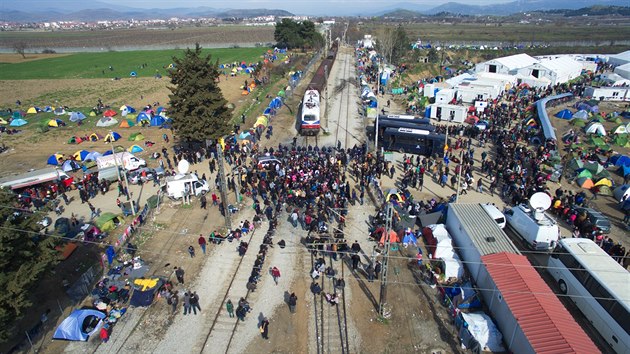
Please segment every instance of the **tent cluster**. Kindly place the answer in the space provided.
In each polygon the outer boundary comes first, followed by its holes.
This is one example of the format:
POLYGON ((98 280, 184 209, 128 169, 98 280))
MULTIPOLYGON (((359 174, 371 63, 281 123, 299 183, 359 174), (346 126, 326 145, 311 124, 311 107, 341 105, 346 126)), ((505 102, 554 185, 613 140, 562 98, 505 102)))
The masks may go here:
POLYGON ((145 127, 148 126, 155 126, 167 128, 171 122, 170 118, 165 116, 165 109, 161 106, 154 110, 148 106, 142 111, 136 114, 136 109, 128 105, 124 105, 119 108, 121 117, 125 117, 120 122, 112 117, 117 114, 114 110, 110 110, 114 113, 109 113, 111 118, 102 124, 114 125, 118 123, 120 128, 129 128, 138 125, 145 127))
POLYGON ((609 171, 601 164, 597 161, 584 161, 580 159, 572 159, 568 165, 568 169, 574 172, 576 185, 586 189, 590 189, 594 187, 598 187, 598 194, 612 195, 613 182, 609 171))
MULTIPOLYGON (((231 137, 235 140, 241 140, 243 143, 251 141, 254 137, 256 135, 260 136, 269 126, 273 118, 284 103, 284 101, 286 94, 285 90, 280 90, 275 98, 273 98, 264 110, 262 115, 258 116, 252 128, 248 130, 244 130, 236 136, 231 137)), ((221 139, 218 141, 225 147, 225 141, 221 139)))

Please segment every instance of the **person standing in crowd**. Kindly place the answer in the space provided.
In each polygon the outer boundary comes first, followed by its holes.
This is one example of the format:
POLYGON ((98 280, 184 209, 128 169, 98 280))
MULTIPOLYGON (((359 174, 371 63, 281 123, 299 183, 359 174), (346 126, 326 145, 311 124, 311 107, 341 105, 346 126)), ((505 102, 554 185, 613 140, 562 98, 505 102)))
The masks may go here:
POLYGON ((203 254, 205 255, 206 253, 206 246, 207 242, 205 238, 201 233, 198 240, 198 243, 201 249, 203 254))
POLYGON ((200 206, 202 209, 206 209, 207 200, 206 199, 205 195, 201 195, 200 198, 200 206))
POLYGON ((199 297, 195 291, 189 295, 190 299, 189 298, 190 307, 195 315, 197 314, 197 310, 199 310, 200 313, 201 311, 201 309, 199 303, 199 297))
POLYGON ((186 315, 190 313, 191 311, 191 304, 190 300, 191 298, 189 293, 187 292, 185 292, 183 300, 184 315, 186 315))
POLYGON ((229 298, 226 303, 226 309, 228 313, 230 318, 234 318, 234 307, 232 302, 229 298))
POLYGON ((179 302, 179 297, 178 292, 179 291, 175 290, 170 298, 172 309, 172 313, 176 313, 178 304, 179 302))
POLYGON ((179 267, 175 267, 175 274, 177 278, 179 284, 184 284, 184 276, 185 272, 183 268, 179 267))

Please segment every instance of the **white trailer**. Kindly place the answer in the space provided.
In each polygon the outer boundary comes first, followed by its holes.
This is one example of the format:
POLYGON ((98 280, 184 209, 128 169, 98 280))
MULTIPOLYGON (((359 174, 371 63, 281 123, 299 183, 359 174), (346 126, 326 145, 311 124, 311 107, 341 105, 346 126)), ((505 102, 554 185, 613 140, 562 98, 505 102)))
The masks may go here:
POLYGON ((206 181, 200 180, 193 174, 180 174, 167 177, 162 187, 163 190, 169 198, 175 199, 179 199, 186 195, 204 195, 210 191, 210 188, 206 181))
POLYGON ((439 120, 440 121, 446 121, 458 123, 463 123, 466 119, 468 108, 464 106, 454 105, 448 104, 436 103, 430 105, 430 118, 439 120))
POLYGON ((515 232, 516 235, 524 240, 527 245, 533 250, 548 251, 552 250, 556 245, 560 236, 560 231, 559 227, 554 219, 546 213, 536 211, 525 205, 519 205, 505 211, 508 227, 515 232))
POLYGON ((147 165, 146 160, 136 157, 132 154, 128 152, 120 152, 114 154, 98 157, 96 160, 97 165, 99 170, 101 170, 113 167, 119 166, 129 171, 135 170, 141 167, 146 167, 147 165))
POLYGON ((7 188, 16 189, 23 188, 49 182, 58 181, 62 181, 70 178, 66 173, 59 169, 52 167, 36 170, 14 176, 7 177, 0 179, 0 188, 7 188))

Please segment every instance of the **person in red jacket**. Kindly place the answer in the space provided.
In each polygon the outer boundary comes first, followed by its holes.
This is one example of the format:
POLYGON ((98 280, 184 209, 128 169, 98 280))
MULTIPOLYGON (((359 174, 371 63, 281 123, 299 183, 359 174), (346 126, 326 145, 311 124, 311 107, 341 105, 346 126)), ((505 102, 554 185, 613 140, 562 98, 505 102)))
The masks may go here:
POLYGON ((279 270, 278 268, 274 266, 271 270, 271 274, 276 285, 278 285, 278 279, 279 279, 281 275, 279 270))

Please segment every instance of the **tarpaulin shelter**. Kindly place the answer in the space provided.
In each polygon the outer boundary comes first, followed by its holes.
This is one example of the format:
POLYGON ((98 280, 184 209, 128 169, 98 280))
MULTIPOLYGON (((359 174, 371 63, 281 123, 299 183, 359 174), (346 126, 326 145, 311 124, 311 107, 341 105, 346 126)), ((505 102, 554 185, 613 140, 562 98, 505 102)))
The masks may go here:
POLYGON ((85 156, 84 161, 96 161, 97 158, 103 156, 102 154, 96 151, 93 151, 91 152, 85 156))
POLYGON ((118 120, 115 119, 110 117, 102 117, 97 121, 96 126, 101 127, 107 127, 112 126, 116 124, 118 124, 118 120))
POLYGON ((61 154, 56 153, 56 154, 51 155, 47 160, 47 164, 52 165, 59 165, 63 160, 64 156, 61 154))
POLYGON ((85 150, 79 150, 73 154, 73 157, 78 161, 83 161, 89 153, 89 151, 85 150))
POLYGON ((70 114, 70 116, 69 120, 72 122, 77 122, 86 119, 86 116, 81 112, 79 112, 75 111, 70 114))
POLYGON ((573 117, 573 113, 568 109, 564 109, 555 114, 555 117, 568 120, 572 118, 573 117))
POLYGON ((577 119, 586 120, 589 118, 589 113, 585 110, 580 110, 573 114, 573 119, 577 119))
POLYGON ((104 112, 103 111, 103 116, 106 117, 113 117, 117 115, 117 112, 111 109, 109 109, 104 112))
POLYGON ((594 184, 592 180, 592 179, 584 177, 580 178, 577 178, 576 181, 577 185, 583 188, 588 189, 592 188, 594 184))
POLYGON ((67 172, 77 170, 81 168, 81 166, 76 161, 72 160, 67 160, 63 162, 62 166, 62 170, 65 172, 67 172))
POLYGON ((581 119, 577 119, 575 118, 570 121, 571 126, 572 125, 578 127, 585 127, 586 125, 586 121, 581 119))
POLYGON ((79 144, 84 141, 83 140, 81 137, 73 136, 68 140, 68 144, 79 144))
POLYGON ((74 341, 87 341, 91 335, 97 332, 103 324, 103 320, 106 316, 106 314, 100 311, 92 309, 77 309, 72 312, 57 328, 54 333, 52 338, 54 339, 74 341))
POLYGON ((143 148, 138 145, 132 145, 132 146, 128 148, 128 151, 132 153, 136 153, 143 152, 144 150, 143 148))
POLYGON ((58 119, 51 119, 48 123, 47 125, 50 127, 56 127, 63 126, 64 124, 64 122, 62 120, 58 119))
POLYGON ((120 139, 121 137, 121 135, 119 133, 115 132, 111 132, 107 134, 104 139, 105 142, 114 142, 120 139))
POLYGON ((140 141, 145 139, 145 137, 139 132, 137 132, 132 134, 128 137, 128 141, 140 141))
POLYGON ((606 131, 604 127, 601 123, 597 122, 592 122, 594 123, 589 124, 585 129, 586 134, 597 134, 602 136, 606 136, 606 131))
POLYGON ((100 134, 95 133, 91 133, 93 134, 90 134, 89 139, 90 141, 94 142, 99 140, 103 138, 100 134))
POLYGON ((110 212, 105 212, 95 219, 94 223, 98 228, 104 232, 108 232, 113 230, 120 224, 124 222, 123 216, 119 214, 118 215, 110 212))
POLYGON ((27 124, 28 122, 25 120, 21 118, 14 118, 9 125, 13 127, 19 127, 27 124))
POLYGON ((121 123, 119 125, 120 128, 129 128, 135 126, 135 124, 134 120, 130 119, 123 119, 121 123))
POLYGON ((133 286, 134 290, 131 296, 129 304, 132 306, 141 307, 146 307, 151 305, 157 295, 158 291, 163 284, 163 280, 159 278, 138 278, 133 281, 133 286))

